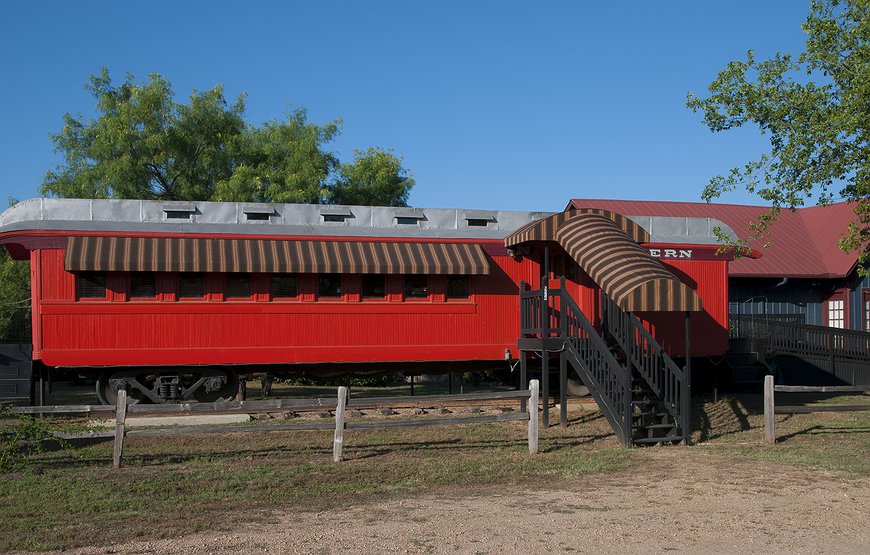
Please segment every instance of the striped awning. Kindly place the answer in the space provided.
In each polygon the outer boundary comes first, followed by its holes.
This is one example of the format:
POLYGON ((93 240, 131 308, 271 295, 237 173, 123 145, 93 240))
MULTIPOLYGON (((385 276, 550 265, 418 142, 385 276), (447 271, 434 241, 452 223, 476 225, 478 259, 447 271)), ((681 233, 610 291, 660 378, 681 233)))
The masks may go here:
POLYGON ((412 242, 284 240, 194 238, 85 236, 69 238, 65 255, 65 269, 71 271, 140 271, 207 272, 421 274, 481 275, 489 273, 488 257, 479 245, 463 243, 432 243, 412 242))
POLYGON ((598 210, 594 211, 572 211, 558 214, 524 226, 506 238, 505 245, 509 247, 532 241, 553 241, 558 243, 600 287, 609 296, 625 310, 634 312, 655 311, 702 311, 702 301, 691 288, 682 282, 637 243, 649 241, 649 234, 640 226, 618 214, 598 210))

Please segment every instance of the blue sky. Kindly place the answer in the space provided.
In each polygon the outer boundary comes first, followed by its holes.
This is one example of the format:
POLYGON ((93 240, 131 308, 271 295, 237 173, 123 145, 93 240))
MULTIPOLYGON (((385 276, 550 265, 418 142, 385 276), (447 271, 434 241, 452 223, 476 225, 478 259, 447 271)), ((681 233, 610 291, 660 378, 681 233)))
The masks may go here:
MULTIPOLYGON (((282 117, 288 104, 307 107, 311 121, 322 123, 340 117, 344 122, 342 136, 330 146, 345 161, 355 149, 376 146, 394 149, 417 179, 410 203, 416 206, 560 211, 571 197, 698 201, 708 178, 757 156, 768 145, 755 128, 713 135, 684 104, 687 91, 702 93, 728 61, 744 57, 749 48, 765 58, 777 51, 801 51, 808 1, 659 2, 273 2, 19 2, 4 6, 0 20, 0 66, 5 77, 0 97, 0 194, 24 199, 35 196, 44 173, 58 162, 48 135, 60 129, 64 112, 92 114, 93 100, 82 88, 89 75, 105 65, 119 81, 127 71, 143 78, 153 71, 167 76, 179 98, 222 82, 230 98, 246 90, 249 121, 257 123, 282 117)), ((733 193, 721 200, 735 203, 756 203, 747 193, 733 193)))

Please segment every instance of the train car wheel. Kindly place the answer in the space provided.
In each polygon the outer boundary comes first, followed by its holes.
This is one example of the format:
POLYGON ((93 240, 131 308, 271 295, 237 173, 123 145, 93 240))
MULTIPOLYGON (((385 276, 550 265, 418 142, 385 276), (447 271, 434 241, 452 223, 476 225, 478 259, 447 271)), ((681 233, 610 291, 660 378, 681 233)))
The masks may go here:
POLYGON ((192 394, 198 401, 203 402, 228 401, 235 398, 239 389, 239 381, 238 376, 235 371, 228 369, 208 369, 201 372, 194 378, 198 380, 206 380, 192 394))
POLYGON ((128 392, 128 404, 133 404, 150 401, 149 396, 143 389, 153 390, 153 376, 150 380, 147 373, 135 371, 115 371, 107 370, 96 380, 96 391, 99 401, 103 404, 114 405, 117 400, 117 390, 123 386, 128 392))

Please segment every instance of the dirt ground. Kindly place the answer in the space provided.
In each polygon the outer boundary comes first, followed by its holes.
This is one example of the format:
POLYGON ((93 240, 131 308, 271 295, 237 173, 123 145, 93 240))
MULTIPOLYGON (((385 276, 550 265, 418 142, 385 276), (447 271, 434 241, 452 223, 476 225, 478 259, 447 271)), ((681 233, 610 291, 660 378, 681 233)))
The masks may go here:
POLYGON ((446 491, 437 495, 402 497, 360 505, 349 499, 346 507, 319 513, 276 512, 256 523, 240 525, 230 533, 198 533, 169 540, 146 541, 74 550, 74 554, 107 553, 461 553, 656 552, 725 553, 870 553, 870 479, 849 478, 776 463, 744 462, 703 454, 699 445, 689 455, 684 448, 647 449, 643 463, 621 472, 603 474, 574 482, 561 481, 556 484, 531 484, 526 488, 496 488, 477 491, 446 491))

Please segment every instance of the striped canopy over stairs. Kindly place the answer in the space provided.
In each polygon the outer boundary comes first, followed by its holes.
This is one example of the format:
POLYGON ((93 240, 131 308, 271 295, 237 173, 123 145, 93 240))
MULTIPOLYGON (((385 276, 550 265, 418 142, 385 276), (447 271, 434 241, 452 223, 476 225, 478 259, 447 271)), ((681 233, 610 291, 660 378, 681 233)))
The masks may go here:
POLYGON ((505 247, 513 247, 525 243, 539 241, 551 241, 559 244, 600 287, 612 299, 625 311, 634 312, 657 311, 702 311, 702 303, 697 294, 637 243, 649 242, 649 232, 624 216, 607 211, 595 209, 566 211, 531 223, 517 230, 505 239, 505 247))

